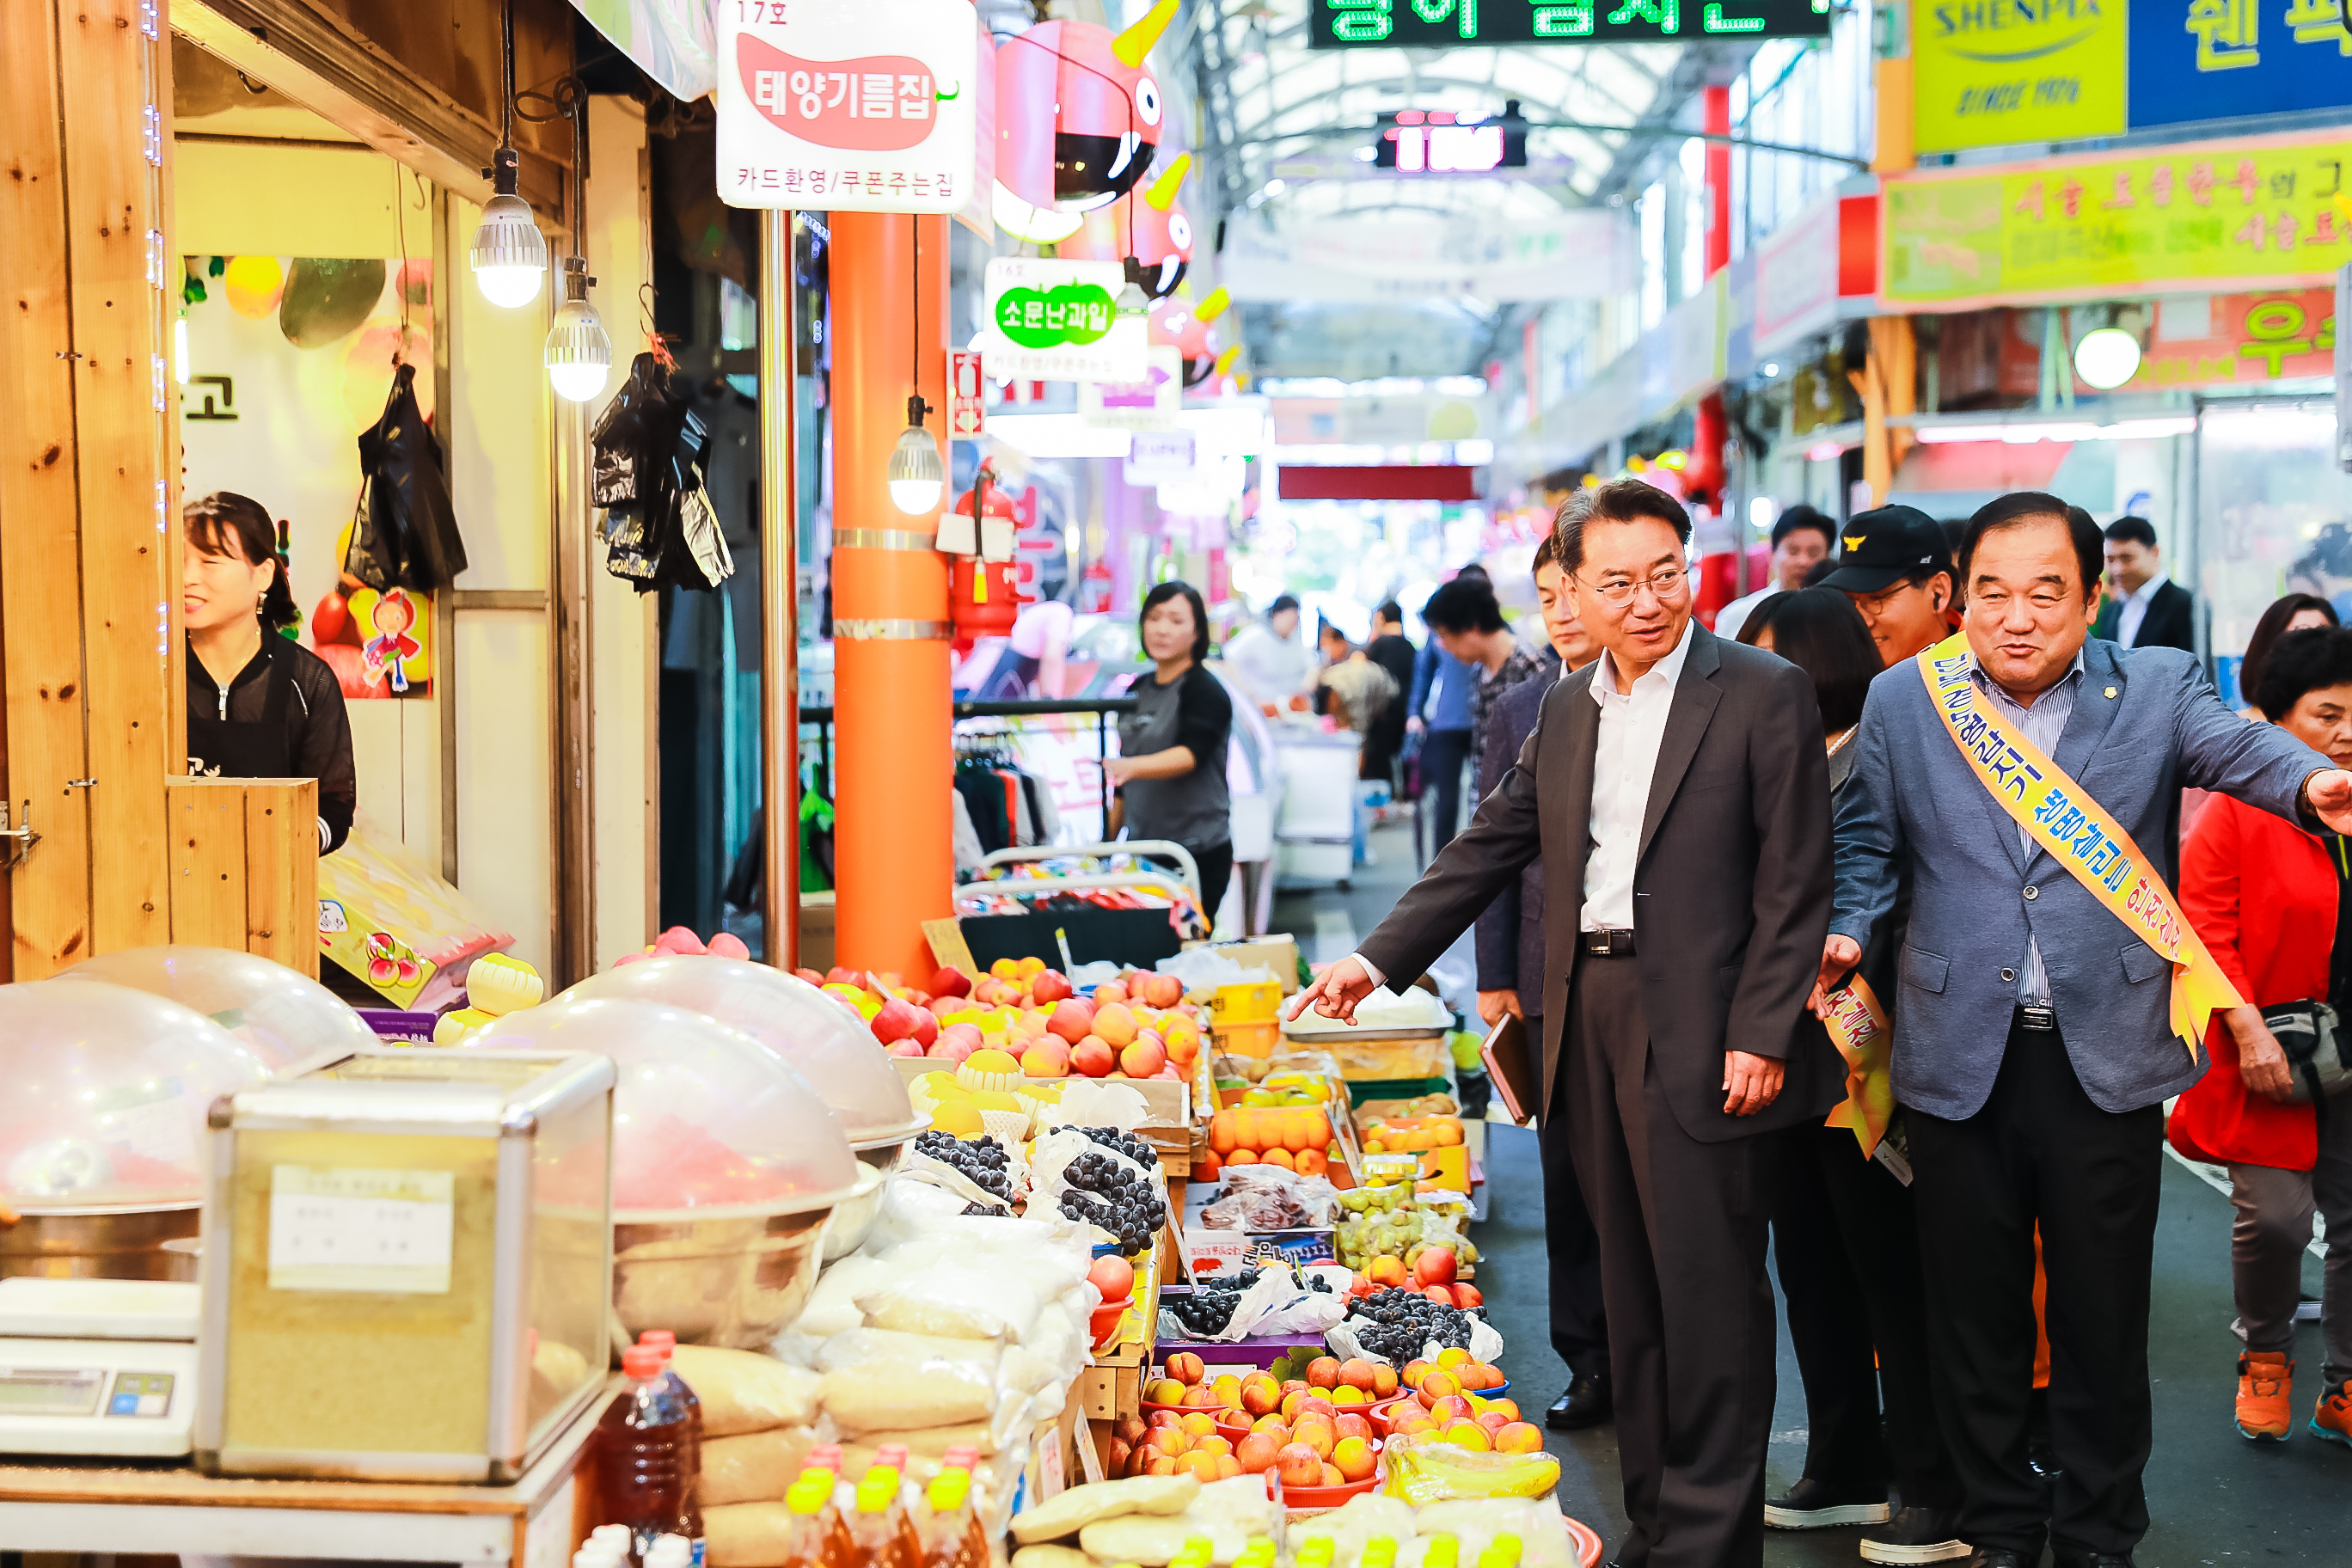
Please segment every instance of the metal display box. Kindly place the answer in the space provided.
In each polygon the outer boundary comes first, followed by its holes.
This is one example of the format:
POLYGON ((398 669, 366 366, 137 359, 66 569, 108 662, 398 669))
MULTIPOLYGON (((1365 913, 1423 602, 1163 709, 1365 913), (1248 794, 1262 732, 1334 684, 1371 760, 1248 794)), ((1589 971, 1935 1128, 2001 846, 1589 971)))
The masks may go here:
POLYGON ((608 1368, 614 1065, 604 1057, 460 1049, 385 1049, 331 1054, 214 1102, 204 1217, 195 1461, 206 1474, 503 1484, 516 1479, 595 1397, 608 1368))

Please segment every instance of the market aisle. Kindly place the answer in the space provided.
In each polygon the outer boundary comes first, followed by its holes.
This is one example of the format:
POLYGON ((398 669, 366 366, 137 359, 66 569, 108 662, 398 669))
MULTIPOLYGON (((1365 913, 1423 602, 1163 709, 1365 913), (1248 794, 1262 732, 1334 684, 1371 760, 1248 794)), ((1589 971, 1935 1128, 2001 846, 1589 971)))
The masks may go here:
MULTIPOLYGON (((2147 1480, 2155 1524, 2137 1556, 2141 1568, 2205 1568, 2256 1559, 2274 1568, 2338 1568, 2352 1558, 2344 1500, 2352 1479, 2352 1454, 2310 1438, 2304 1428, 2323 1354, 2315 1322, 2298 1327, 2295 1436, 2285 1445, 2257 1447, 2238 1437, 2229 1417, 2234 1381, 2227 1198, 2168 1159, 2163 1177, 2151 1328, 2156 1445, 2147 1480)), ((1482 1254, 1477 1282, 1486 1296, 1489 1319, 1507 1342, 1503 1363, 1515 1397, 1535 1418, 1564 1384, 1565 1371, 1549 1348, 1541 1188, 1534 1132, 1490 1123, 1488 1167, 1489 1217, 1474 1231, 1482 1254)), ((1346 893, 1332 888, 1277 897, 1275 928, 1292 932, 1318 963, 1345 956, 1414 878, 1411 839, 1398 827, 1373 836, 1380 863, 1361 869, 1346 893)), ((1562 1460, 1561 1504, 1615 1544, 1623 1529, 1613 1428, 1604 1426, 1580 1434, 1546 1433, 1548 1447, 1562 1460)), ((1768 1470, 1776 1491, 1801 1474, 1806 1435, 1805 1412, 1784 1320, 1779 1335, 1779 1390, 1768 1470)), ((1846 1568, 1858 1563, 1858 1529, 1768 1535, 1765 1560, 1775 1568, 1846 1568)), ((2306 1253, 2305 1292, 2319 1289, 2319 1262, 2306 1253)))

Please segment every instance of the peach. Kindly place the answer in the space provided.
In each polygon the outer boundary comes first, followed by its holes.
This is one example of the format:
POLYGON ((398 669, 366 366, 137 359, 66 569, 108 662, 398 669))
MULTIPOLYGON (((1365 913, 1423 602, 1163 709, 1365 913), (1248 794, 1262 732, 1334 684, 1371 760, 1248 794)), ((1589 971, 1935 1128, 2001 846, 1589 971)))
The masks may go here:
POLYGON ((1226 1455, 1234 1452, 1234 1445, 1229 1439, 1221 1436, 1212 1435, 1197 1438, 1190 1451, 1205 1453, 1213 1455, 1226 1455))
POLYGON ((1363 1437, 1352 1436, 1341 1439, 1335 1447, 1330 1460, 1347 1482, 1360 1481, 1372 1476, 1378 1460, 1370 1442, 1363 1437))
POLYGON ((1336 1409, 1365 1406, 1370 1403, 1370 1395, 1363 1390, 1352 1385, 1344 1384, 1331 1391, 1331 1402, 1336 1409))
POLYGON ((1440 1368, 1449 1370, 1470 1364, 1475 1359, 1467 1350, 1457 1346, 1451 1346, 1442 1349, 1436 1360, 1440 1368))
POLYGON ((1327 1461, 1322 1466, 1322 1486, 1328 1488, 1347 1485, 1347 1478, 1336 1466, 1327 1461))
POLYGON ((1046 965, 1042 958, 1031 954, 1017 961, 1015 973, 1013 977, 1025 982, 1031 980, 1045 972, 1046 965))
POLYGON ((1366 1277, 1377 1287, 1404 1287, 1407 1278, 1405 1267, 1401 1258, 1384 1255, 1371 1258, 1365 1268, 1366 1277))
POLYGON ((1257 1417, 1251 1426, 1254 1433, 1270 1433, 1280 1434, 1284 1441, 1288 1441, 1289 1425, 1281 1415, 1270 1413, 1257 1417))
POLYGON ((1056 1002, 1047 1020, 1047 1030, 1074 1046, 1088 1036, 1094 1014, 1091 1005, 1082 999, 1072 997, 1056 1002))
POLYGON ((1336 1415, 1337 1408, 1332 1400, 1318 1394, 1309 1394, 1302 1398, 1297 1413, 1298 1416, 1315 1415, 1328 1420, 1336 1415))
POLYGON ((1340 1365, 1339 1378, 1339 1384, 1365 1392, 1371 1392, 1376 1385, 1377 1380, 1373 1363, 1360 1358, 1350 1358, 1340 1365))
POLYGON ((1407 1363, 1399 1375, 1402 1385, 1417 1391, 1423 1378, 1433 1367, 1433 1363, 1424 1359, 1416 1358, 1407 1363))
POLYGON ((1156 1008, 1166 1008, 1177 1005, 1183 1000, 1183 984, 1177 976, 1154 973, 1142 977, 1141 997, 1146 1004, 1156 1008))
POLYGON ((1215 1430, 1214 1418, 1211 1415, 1198 1411, 1188 1411, 1180 1417, 1179 1424, 1180 1429, 1192 1436, 1207 1436, 1215 1430))
POLYGON ((1204 1384, 1194 1384, 1187 1387, 1183 1404, 1187 1409, 1213 1413, 1222 1408, 1214 1393, 1204 1384))
POLYGON ((1155 1429, 1164 1426, 1181 1426, 1181 1416, 1180 1412, 1171 1409, 1153 1410, 1149 1419, 1148 1429, 1155 1429))
POLYGON ((1263 1384, 1253 1381, 1244 1383, 1241 1392, 1241 1405, 1243 1409, 1255 1417, 1262 1417, 1276 1410, 1280 1403, 1281 1395, 1278 1388, 1269 1381, 1263 1384))
POLYGON ((1174 1458, 1187 1451, 1192 1445, 1192 1437, 1179 1428, 1163 1426, 1154 1430, 1150 1438, 1150 1446, 1164 1455, 1174 1458))
POLYGON ((1117 1057, 1108 1043, 1088 1035, 1077 1041, 1071 1051, 1071 1067, 1076 1073, 1090 1078, 1104 1078, 1111 1074, 1117 1065, 1117 1057))
POLYGON ((1432 1370, 1424 1374, 1416 1391, 1425 1405, 1433 1405, 1436 1399, 1462 1393, 1462 1385, 1457 1378, 1448 1372, 1432 1370))
POLYGON ((1474 1451, 1491 1451, 1493 1445, 1489 1435, 1474 1422, 1459 1419, 1442 1428, 1443 1439, 1446 1442, 1474 1451))
POLYGON ((1217 1479, 1230 1479, 1244 1473, 1238 1458, 1233 1455, 1228 1454, 1216 1457, 1217 1479))
POLYGON ((1507 1397, 1498 1397, 1486 1402, 1486 1409, 1501 1413, 1510 1421, 1516 1422, 1521 1420, 1521 1413, 1515 1401, 1507 1397))
POLYGON ((1155 1405, 1181 1405, 1184 1393, 1184 1384, 1172 1378, 1160 1378, 1149 1384, 1142 1395, 1143 1401, 1155 1405))
POLYGON ((1294 1427, 1293 1443, 1311 1447, 1319 1458, 1328 1458, 1335 1447, 1338 1441, 1334 1428, 1329 1422, 1317 1418, 1308 1418, 1301 1421, 1294 1427))
POLYGON ((1336 1386, 1339 1381, 1342 1364, 1338 1359, 1325 1355, 1311 1362, 1307 1371, 1307 1381, 1313 1386, 1327 1389, 1336 1386))
POLYGON ((1310 1447, 1295 1443, 1278 1449, 1275 1462, 1276 1473, 1285 1487, 1312 1488, 1322 1484, 1323 1457, 1310 1447))
POLYGON ((1475 1419, 1478 1412, 1462 1395, 1452 1395, 1439 1399, 1430 1408, 1431 1416, 1442 1425, 1459 1420, 1475 1419))
POLYGON ((1098 984, 1091 995, 1097 1008, 1111 1004, 1126 1004, 1130 998, 1125 985, 1115 980, 1098 984))
POLYGON ((1164 1454, 1150 1460, 1143 1473, 1154 1476, 1171 1476, 1177 1473, 1177 1461, 1164 1454))
POLYGON ((1204 1483, 1218 1479, 1217 1456, 1195 1450, 1180 1457, 1175 1472, 1180 1475, 1192 1475, 1204 1483))
POLYGON ((1508 1419, 1498 1413, 1489 1411, 1480 1414, 1474 1423, 1489 1435, 1490 1439, 1504 1426, 1511 1424, 1508 1419))
POLYGON ((1129 1044, 1119 1052, 1119 1066, 1130 1078, 1144 1079, 1159 1075, 1168 1064, 1164 1050, 1157 1044, 1139 1039, 1129 1044))
POLYGON ((1242 1470, 1252 1474, 1262 1473, 1275 1465, 1276 1457, 1285 1443, 1272 1433, 1258 1431, 1243 1439, 1234 1455, 1242 1470))
POLYGON ((1164 1370, 1168 1377, 1187 1385, 1201 1383, 1205 1375, 1205 1363, 1196 1352, 1176 1352, 1167 1358, 1164 1370))
POLYGON ((1075 994, 1066 977, 1058 972, 1046 968, 1030 979, 1029 990, 1032 999, 1041 1005, 1053 1003, 1071 997, 1075 994))
POLYGON ((1530 1453, 1539 1451, 1543 1444, 1542 1433, 1537 1426, 1525 1422, 1514 1421, 1505 1425, 1492 1435, 1495 1451, 1506 1453, 1530 1453))
POLYGON ((1371 1391, 1376 1400, 1383 1400, 1393 1396, 1399 1392, 1400 1381, 1397 1370, 1386 1363, 1373 1363, 1372 1366, 1374 1381, 1371 1391))
POLYGON ((1091 1031, 1115 1047, 1123 1047, 1137 1039, 1139 1026, 1134 1013, 1121 1002, 1114 1001, 1104 1005, 1097 996, 1091 1031))
POLYGON ((1029 1078, 1055 1079, 1068 1076, 1070 1069, 1070 1051, 1059 1039, 1047 1038, 1032 1045, 1021 1055, 1020 1061, 1024 1074, 1029 1078))

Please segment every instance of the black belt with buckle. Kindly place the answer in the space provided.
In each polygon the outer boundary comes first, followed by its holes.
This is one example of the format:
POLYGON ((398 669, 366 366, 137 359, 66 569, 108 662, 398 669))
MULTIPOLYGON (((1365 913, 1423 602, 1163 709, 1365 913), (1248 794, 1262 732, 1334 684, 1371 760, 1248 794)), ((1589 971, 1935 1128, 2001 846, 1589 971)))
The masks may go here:
POLYGON ((1631 930, 1615 929, 1612 930, 1584 931, 1580 933, 1581 950, 1585 954, 1612 957, 1633 955, 1635 951, 1634 932, 1631 930))
POLYGON ((2013 1026, 2029 1032, 2055 1033, 2059 1030, 2053 1005, 2019 1004, 2015 1010, 2013 1026))

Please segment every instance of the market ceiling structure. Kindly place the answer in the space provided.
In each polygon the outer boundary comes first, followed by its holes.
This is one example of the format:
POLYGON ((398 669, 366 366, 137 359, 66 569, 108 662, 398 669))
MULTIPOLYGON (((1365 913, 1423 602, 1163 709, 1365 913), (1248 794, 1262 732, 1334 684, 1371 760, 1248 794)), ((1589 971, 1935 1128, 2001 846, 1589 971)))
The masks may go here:
MULTIPOLYGON (((1703 79, 1727 79, 1750 52, 1743 46, 1662 44, 1592 47, 1310 50, 1307 0, 1190 0, 1183 45, 1201 104, 1202 150, 1227 222, 1306 223, 1328 216, 1408 209, 1440 213, 1465 224, 1538 221, 1622 191, 1655 144, 1659 130, 1682 117, 1703 79), (1371 170, 1355 155, 1369 143, 1379 114, 1405 108, 1495 115, 1513 98, 1537 128, 1528 134, 1529 170, 1505 175, 1399 176, 1371 170)), ((1329 306, 1302 301, 1288 307, 1251 307, 1245 314, 1253 361, 1261 374, 1423 374, 1476 369, 1493 351, 1496 311, 1454 301, 1432 303, 1410 324, 1396 307, 1329 306)))

